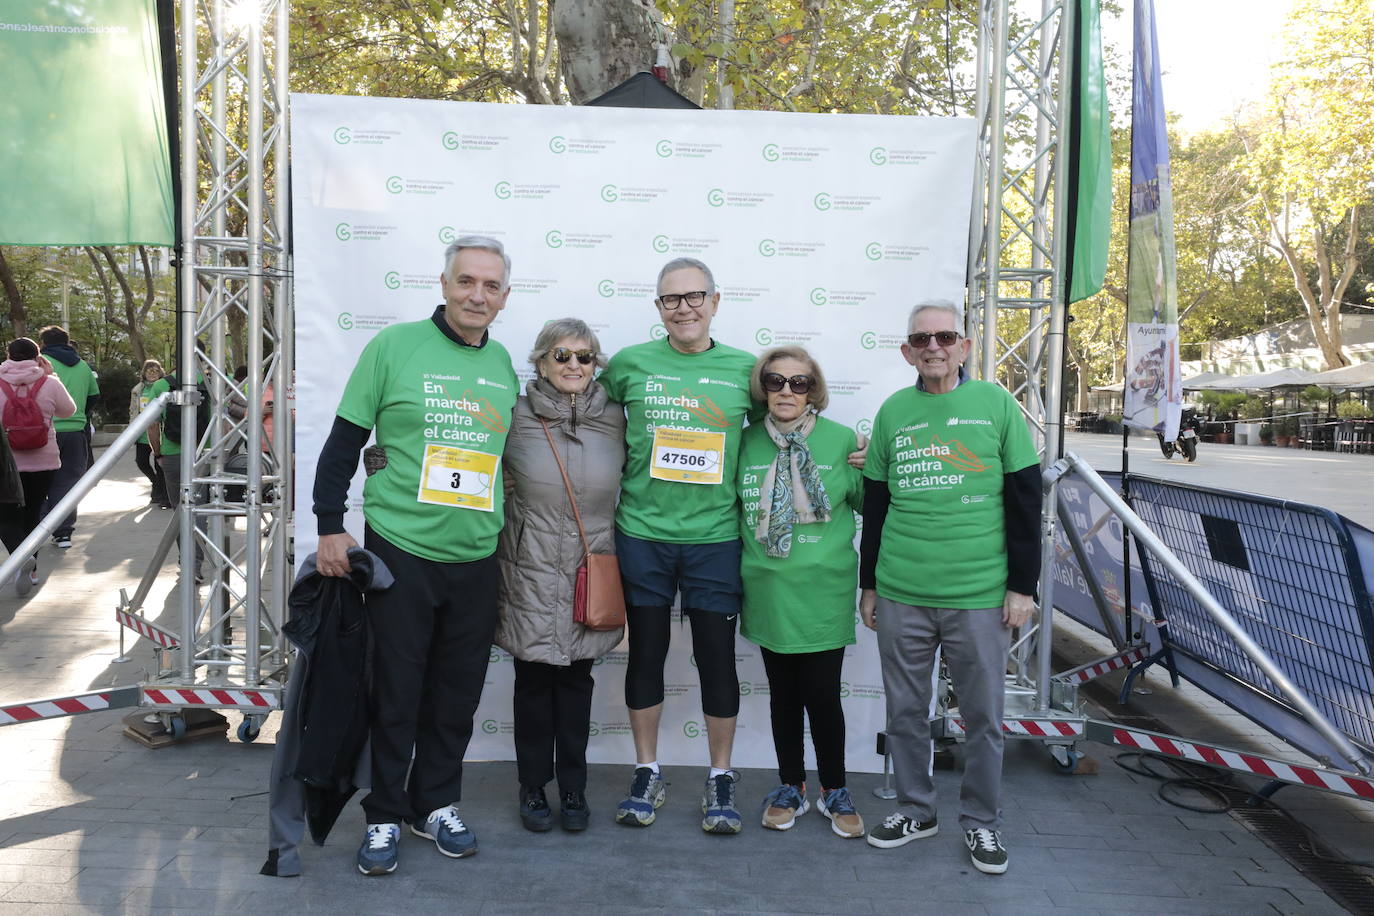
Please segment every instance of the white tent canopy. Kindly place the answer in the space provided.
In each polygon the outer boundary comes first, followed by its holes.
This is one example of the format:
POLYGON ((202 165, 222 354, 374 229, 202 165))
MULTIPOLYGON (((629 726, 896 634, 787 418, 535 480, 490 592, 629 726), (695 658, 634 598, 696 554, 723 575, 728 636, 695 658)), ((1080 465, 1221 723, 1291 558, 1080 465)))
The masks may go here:
POLYGON ((1374 388, 1374 362, 1364 362, 1340 368, 1313 374, 1312 384, 1337 391, 1364 389, 1374 388))

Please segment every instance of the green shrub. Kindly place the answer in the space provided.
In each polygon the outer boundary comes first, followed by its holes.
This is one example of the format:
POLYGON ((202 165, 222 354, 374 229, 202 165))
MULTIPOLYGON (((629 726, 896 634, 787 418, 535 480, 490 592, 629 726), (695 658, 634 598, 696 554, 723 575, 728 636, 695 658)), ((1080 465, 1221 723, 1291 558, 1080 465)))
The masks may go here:
POLYGON ((1370 408, 1359 400, 1347 400, 1338 404, 1336 408, 1336 415, 1343 419, 1361 419, 1370 418, 1372 414, 1370 408))

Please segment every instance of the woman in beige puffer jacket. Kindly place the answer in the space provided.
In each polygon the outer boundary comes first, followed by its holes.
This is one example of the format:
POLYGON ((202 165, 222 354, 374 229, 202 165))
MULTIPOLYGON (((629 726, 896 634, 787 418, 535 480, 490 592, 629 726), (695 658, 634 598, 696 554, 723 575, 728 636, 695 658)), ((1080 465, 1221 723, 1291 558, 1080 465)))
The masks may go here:
POLYGON ((552 814, 543 787, 557 775, 563 829, 582 830, 590 822, 585 798, 586 756, 595 660, 618 646, 624 631, 592 631, 573 621, 575 576, 584 552, 563 479, 540 420, 545 421, 569 475, 592 553, 614 553, 614 516, 624 455, 625 418, 621 406, 611 403, 592 375, 606 361, 593 330, 577 319, 561 319, 545 325, 529 358, 537 373, 517 402, 502 459, 509 492, 505 502, 506 518, 497 553, 501 568, 500 617, 495 641, 515 658, 514 726, 522 822, 530 830, 545 831, 552 827, 552 814))

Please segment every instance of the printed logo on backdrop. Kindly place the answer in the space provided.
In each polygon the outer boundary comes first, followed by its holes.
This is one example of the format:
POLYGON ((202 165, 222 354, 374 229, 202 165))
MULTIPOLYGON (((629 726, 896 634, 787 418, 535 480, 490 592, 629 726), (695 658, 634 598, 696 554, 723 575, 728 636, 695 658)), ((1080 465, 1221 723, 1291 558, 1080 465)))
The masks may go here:
POLYGON ((533 278, 512 278, 511 283, 512 294, 521 298, 541 295, 558 284, 555 279, 533 278))
POLYGON ((454 131, 447 131, 442 134, 440 141, 444 149, 452 151, 475 152, 496 152, 511 138, 507 136, 461 133, 454 131))
POLYGON ((703 736, 705 733, 705 728, 704 723, 693 720, 688 720, 683 723, 683 733, 685 737, 693 739, 703 736))
POLYGON ((827 387, 829 394, 833 397, 852 397, 861 394, 871 383, 865 379, 858 380, 844 379, 832 380, 827 378, 827 387))
POLYGON ((722 286, 719 289, 723 301, 727 301, 732 304, 751 304, 766 300, 770 297, 772 290, 767 287, 746 287, 722 286))
POLYGON ((650 204, 668 192, 666 188, 633 187, 624 187, 613 184, 606 184, 601 187, 599 194, 601 200, 608 203, 650 204))
POLYGON ((513 734, 513 722, 509 721, 499 721, 495 719, 484 719, 481 724, 481 729, 484 734, 513 734))
POLYGON ((881 334, 871 331, 865 331, 860 335, 859 342, 861 347, 866 350, 882 349, 897 350, 906 340, 905 335, 881 334))
POLYGON ((707 158, 717 151, 723 148, 722 144, 662 139, 655 144, 655 154, 661 158, 700 159, 707 158))
POLYGON ((386 191, 393 195, 424 196, 434 196, 454 186, 454 182, 450 180, 436 179, 404 178, 400 176, 389 176, 385 182, 386 191))
POLYGON ((770 696, 770 685, 766 682, 760 682, 756 683, 745 680, 740 680, 740 695, 743 696, 755 695, 760 696, 770 696))
POLYGON ((813 197, 813 206, 816 210, 824 212, 865 212, 872 204, 880 202, 882 198, 874 196, 844 195, 839 195, 828 192, 818 192, 813 197))
POLYGON ((371 224, 357 224, 344 221, 336 224, 334 232, 335 238, 341 242, 373 242, 385 240, 393 233, 397 231, 398 227, 393 225, 371 224))
POLYGON ((848 681, 840 681, 840 699, 846 700, 853 696, 863 700, 881 700, 885 696, 882 684, 852 684, 848 681))
POLYGON ((705 197, 706 203, 712 208, 731 208, 754 209, 768 204, 775 195, 771 192, 750 190, 749 191, 712 188, 707 191, 705 197))
POLYGON ((547 147, 552 154, 559 155, 569 154, 576 155, 598 155, 606 151, 617 142, 612 139, 590 138, 571 138, 560 135, 553 135, 547 142, 547 147))
POLYGON ((506 235, 505 230, 445 226, 441 226, 437 233, 439 241, 446 245, 454 242, 457 238, 476 235, 499 239, 506 235))
POLYGON ((877 261, 912 261, 930 250, 927 246, 894 245, 877 242, 869 242, 864 249, 865 256, 868 260, 877 261))
POLYGON ((620 722, 599 722, 594 720, 589 723, 588 737, 623 735, 631 734, 631 729, 628 721, 620 722))
POLYGON ((553 249, 562 249, 595 250, 612 240, 613 236, 608 234, 572 233, 557 229, 551 229, 545 233, 544 240, 547 247, 553 249))
POLYGON ((867 159, 874 166, 903 165, 920 165, 935 152, 930 150, 904 149, 891 149, 881 146, 875 146, 869 149, 867 159))
POLYGON ((760 153, 765 161, 771 163, 809 163, 817 161, 825 154, 831 152, 828 147, 803 146, 795 145, 782 145, 774 143, 768 143, 761 146, 760 153))
POLYGON ((877 292, 870 290, 848 290, 832 289, 825 287, 813 287, 807 296, 811 304, 815 306, 854 307, 866 305, 877 296, 877 292))
POLYGON ((422 290, 433 291, 437 284, 436 277, 431 274, 423 274, 403 273, 396 271, 387 271, 383 276, 382 284, 385 288, 392 291, 422 290))
POLYGON ((661 324, 655 324, 650 327, 649 335, 650 339, 656 341, 665 339, 667 336, 667 329, 661 324))
POLYGON ((822 331, 796 330, 783 330, 777 331, 767 328, 759 328, 756 332, 754 338, 756 343, 760 346, 789 345, 793 344, 804 345, 822 336, 822 331))
POLYGON ((340 311, 336 317, 336 323, 340 330, 347 331, 359 330, 364 331, 375 331, 385 327, 397 321, 397 316, 390 314, 367 314, 345 311, 340 311))
POLYGON ((401 136, 401 132, 396 130, 387 130, 364 128, 356 128, 348 126, 340 126, 335 128, 332 134, 333 141, 339 145, 376 146, 382 145, 401 136))
POLYGON ((822 241, 776 240, 769 238, 764 238, 759 241, 756 247, 759 254, 765 258, 782 257, 807 258, 817 254, 826 247, 826 243, 822 241))
POLYGON ((604 279, 598 282, 596 289, 599 296, 603 298, 630 299, 648 302, 654 300, 656 291, 654 284, 638 282, 604 279))
POLYGON ((531 200, 538 201, 543 200, 562 187, 558 184, 545 184, 517 183, 506 180, 500 180, 495 183, 492 188, 494 196, 500 200, 531 200))
POLYGON ((651 246, 654 251, 662 254, 671 253, 677 255, 698 255, 707 251, 718 245, 720 240, 715 238, 679 237, 659 234, 652 237, 651 246))

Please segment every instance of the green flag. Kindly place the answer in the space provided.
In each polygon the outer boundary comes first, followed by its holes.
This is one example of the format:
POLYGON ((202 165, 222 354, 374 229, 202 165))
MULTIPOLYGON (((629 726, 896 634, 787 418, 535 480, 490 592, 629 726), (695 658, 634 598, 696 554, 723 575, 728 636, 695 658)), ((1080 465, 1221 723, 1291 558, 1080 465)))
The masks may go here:
POLYGON ((1111 184, 1112 176, 1110 118, 1106 92, 1100 22, 1100 0, 1077 0, 1073 48, 1072 94, 1065 142, 1069 158, 1067 179, 1070 197, 1067 218, 1066 275, 1067 301, 1072 303, 1090 297, 1102 289, 1106 270, 1111 222, 1111 184))
POLYGON ((0 3, 0 217, 0 243, 35 245, 174 244, 173 201, 167 128, 162 91, 155 0, 34 0, 0 3))

